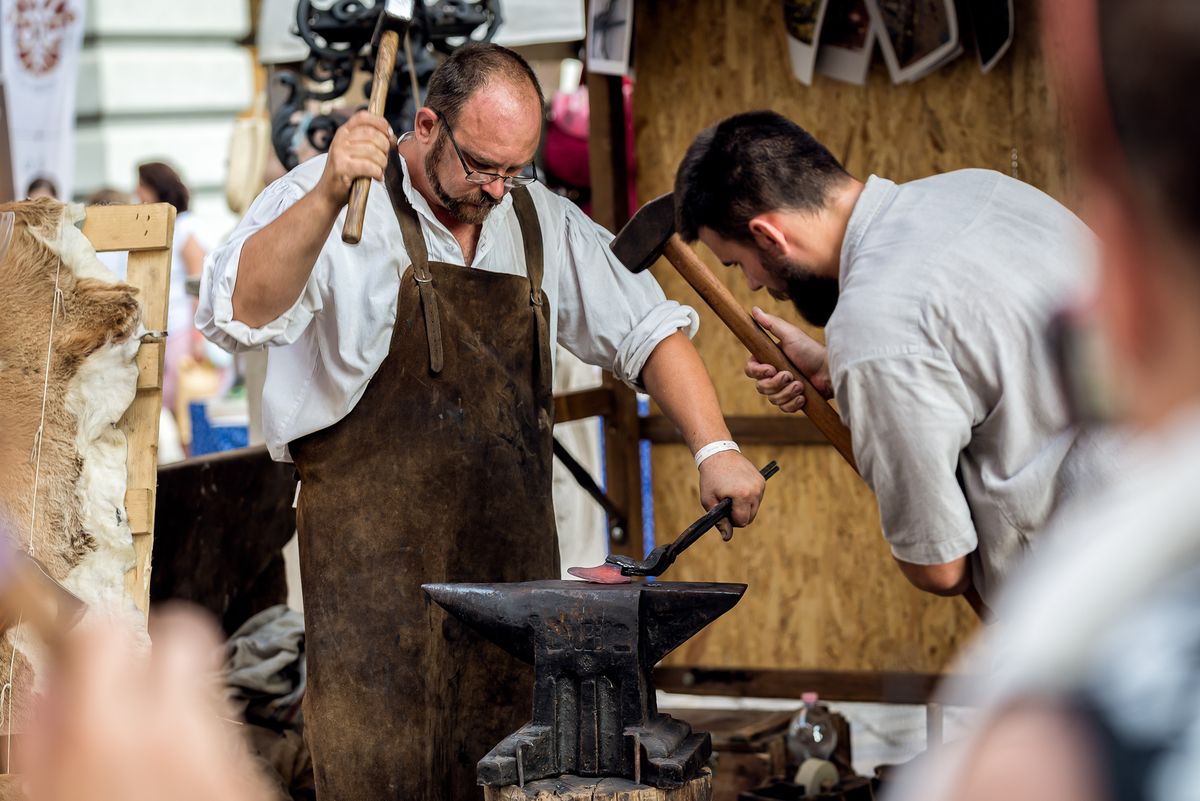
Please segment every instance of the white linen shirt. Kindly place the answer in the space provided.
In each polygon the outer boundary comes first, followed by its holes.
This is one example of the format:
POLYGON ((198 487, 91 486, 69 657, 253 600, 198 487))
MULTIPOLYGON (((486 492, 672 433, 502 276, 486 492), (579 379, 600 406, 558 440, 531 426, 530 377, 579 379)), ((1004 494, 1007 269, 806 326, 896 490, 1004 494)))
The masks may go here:
POLYGON ((1057 506, 1080 489, 1101 482, 1113 465, 1111 445, 1105 437, 1083 437, 1071 426, 1047 340, 1051 315, 1091 287, 1095 237, 1075 215, 1038 189, 996 172, 971 168, 902 184, 871 176, 852 212, 840 257, 840 297, 825 331, 830 373, 839 410, 851 430, 856 461, 879 503, 883 532, 896 559, 922 565, 946 563, 970 554, 974 582, 984 600, 990 599, 1057 506))
MULTIPOLYGON (((361 243, 351 246, 340 239, 345 213, 340 214, 299 299, 278 318, 256 329, 233 319, 232 299, 242 247, 248 237, 274 220, 315 186, 325 166, 325 155, 300 165, 264 189, 224 245, 211 253, 204 266, 196 324, 206 337, 230 352, 271 347, 263 399, 263 428, 269 451, 275 460, 290 461, 288 442, 336 423, 353 409, 388 352, 396 315, 400 280, 410 263, 386 188, 380 181, 372 181, 361 243)), ((550 339, 587 362, 611 371, 620 379, 635 387, 648 356, 663 339, 682 328, 692 337, 699 325, 695 310, 668 299, 649 273, 633 275, 608 250, 612 236, 570 203, 539 184, 530 185, 545 244, 543 289, 550 305, 550 339)), ((471 269, 525 275, 523 238, 508 194, 484 221, 471 269)), ((435 216, 425 198, 413 189, 403 158, 404 192, 420 218, 430 260, 463 265, 459 242, 435 216)))

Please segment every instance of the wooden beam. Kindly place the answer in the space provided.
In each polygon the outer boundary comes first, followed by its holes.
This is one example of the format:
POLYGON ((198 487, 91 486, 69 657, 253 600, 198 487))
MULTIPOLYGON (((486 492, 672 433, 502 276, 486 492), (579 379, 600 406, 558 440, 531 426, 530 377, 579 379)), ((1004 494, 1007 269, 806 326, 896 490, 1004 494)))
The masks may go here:
POLYGON ((894 672, 860 672, 782 669, 752 669, 742 670, 666 667, 658 667, 654 673, 655 686, 660 690, 698 695, 714 695, 743 697, 799 698, 803 692, 813 691, 828 699, 851 702, 874 702, 904 704, 927 704, 945 675, 941 674, 894 672))
MULTIPOLYGON (((741 445, 830 445, 828 441, 807 417, 781 414, 766 416, 728 416, 726 422, 734 440, 741 445)), ((640 419, 640 436, 654 444, 684 444, 684 438, 671 421, 663 415, 654 415, 640 419)))
MULTIPOLYGON (((625 110, 622 81, 620 77, 589 74, 587 80, 589 99, 589 162, 593 220, 612 231, 617 231, 630 218, 629 187, 625 110)), ((642 496, 637 400, 635 392, 606 374, 603 386, 613 394, 614 402, 612 413, 604 417, 606 489, 611 500, 628 514, 628 526, 623 541, 609 543, 613 552, 630 554, 639 558, 643 557, 642 496)))
POLYGON ((97 252, 120 251, 138 252, 160 250, 165 247, 170 250, 173 232, 175 208, 165 203, 131 206, 127 205, 89 206, 83 230, 97 252))
MULTIPOLYGON (((157 443, 162 402, 163 342, 149 340, 140 346, 136 359, 139 370, 135 398, 118 425, 127 439, 127 479, 125 505, 133 537, 136 566, 126 575, 126 590, 143 613, 149 613, 149 591, 157 477, 157 443)), ((129 251, 127 282, 137 288, 144 327, 152 332, 166 330, 175 208, 165 203, 140 205, 93 206, 88 208, 83 231, 97 251, 129 251)))
POLYGON ((589 101, 589 169, 593 219, 614 233, 627 222, 632 212, 629 205, 628 143, 626 139, 626 126, 622 77, 588 73, 587 82, 589 101))
POLYGON ((615 411, 615 394, 611 387, 603 387, 568 392, 554 397, 555 423, 563 423, 600 416, 608 416, 615 411))

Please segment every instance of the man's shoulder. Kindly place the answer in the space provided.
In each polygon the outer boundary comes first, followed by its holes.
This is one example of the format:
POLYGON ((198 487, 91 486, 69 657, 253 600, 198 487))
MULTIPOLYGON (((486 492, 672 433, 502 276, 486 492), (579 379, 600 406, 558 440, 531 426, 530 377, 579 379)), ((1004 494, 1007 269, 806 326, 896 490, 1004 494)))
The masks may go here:
POLYGON ((983 168, 965 168, 935 174, 921 178, 897 184, 901 189, 922 189, 944 191, 966 187, 990 187, 1007 180, 1014 180, 997 171, 983 168))
POLYGON ((321 176, 328 158, 327 154, 321 154, 299 164, 279 179, 279 181, 295 187, 304 192, 310 191, 317 183, 321 176))
POLYGON ((1005 217, 1014 212, 1018 218, 1056 218, 1058 222, 1065 220, 1079 221, 1072 211, 1050 195, 1029 183, 994 170, 978 168, 967 168, 934 175, 897 185, 898 206, 917 212, 922 209, 934 209, 968 221, 990 213, 1005 217))
POLYGON ((582 209, 565 197, 555 192, 540 182, 533 182, 527 188, 534 202, 542 232, 543 240, 568 240, 573 230, 575 237, 596 225, 582 209))
POLYGON ((539 181, 537 181, 525 187, 534 200, 540 216, 560 220, 572 211, 583 212, 566 198, 560 195, 539 181))

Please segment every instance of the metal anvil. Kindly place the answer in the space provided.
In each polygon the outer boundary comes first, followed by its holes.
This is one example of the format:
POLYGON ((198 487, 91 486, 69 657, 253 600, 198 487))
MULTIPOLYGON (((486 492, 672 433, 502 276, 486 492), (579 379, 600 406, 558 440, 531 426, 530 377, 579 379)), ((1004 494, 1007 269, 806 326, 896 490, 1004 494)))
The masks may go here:
POLYGON ((696 777, 711 753, 711 739, 707 732, 693 732, 688 724, 658 712, 651 671, 660 659, 736 604, 747 587, 743 584, 687 583, 660 582, 604 585, 573 581, 544 581, 506 584, 428 584, 422 588, 438 604, 512 654, 535 667, 533 719, 501 742, 477 764, 478 783, 490 786, 522 785, 527 781, 569 774, 588 777, 620 777, 662 788, 677 787, 696 777))

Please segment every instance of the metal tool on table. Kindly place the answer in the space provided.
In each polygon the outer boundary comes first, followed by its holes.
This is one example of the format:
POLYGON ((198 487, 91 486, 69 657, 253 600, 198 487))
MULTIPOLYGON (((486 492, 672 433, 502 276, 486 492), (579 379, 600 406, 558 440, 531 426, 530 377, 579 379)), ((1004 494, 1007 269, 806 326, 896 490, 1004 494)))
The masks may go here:
MULTIPOLYGON (((857 468, 852 449, 851 434, 837 413, 813 386, 809 378, 790 361, 773 337, 761 328, 730 292, 677 233, 673 193, 667 193, 647 203, 635 213, 610 244, 612 251, 631 272, 638 273, 647 269, 663 255, 759 362, 770 365, 780 372, 789 372, 802 383, 805 397, 804 412, 822 434, 857 473, 857 468)), ((980 619, 986 619, 990 613, 973 585, 964 596, 980 619)))
MULTIPOLYGON (((675 561, 680 554, 731 513, 732 499, 726 497, 692 524, 671 543, 657 547, 644 559, 636 560, 626 555, 610 554, 604 564, 589 568, 574 567, 567 569, 570 575, 593 583, 608 584, 628 583, 632 576, 656 577, 662 575, 675 561)), ((764 479, 769 479, 779 471, 777 463, 773 460, 759 471, 764 479)))
MULTIPOLYGON (((376 50, 375 68, 368 108, 371 114, 383 116, 388 88, 390 84, 401 36, 405 34, 413 20, 414 0, 386 0, 378 19, 371 46, 376 50)), ((361 239, 369 190, 371 182, 370 177, 362 176, 354 180, 350 191, 348 208, 342 234, 343 241, 349 244, 357 244, 361 239)))

